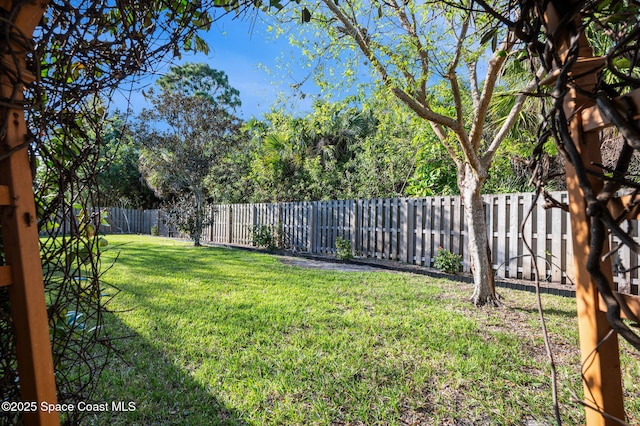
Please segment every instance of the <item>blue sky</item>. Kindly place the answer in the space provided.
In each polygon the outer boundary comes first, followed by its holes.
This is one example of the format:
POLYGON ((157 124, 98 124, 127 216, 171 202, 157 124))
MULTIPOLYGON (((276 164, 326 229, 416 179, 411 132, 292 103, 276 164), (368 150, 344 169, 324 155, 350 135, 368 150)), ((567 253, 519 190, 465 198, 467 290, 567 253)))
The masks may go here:
MULTIPOLYGON (((240 91, 242 106, 240 114, 243 118, 255 117, 260 118, 262 114, 269 111, 281 92, 291 96, 291 85, 300 82, 309 73, 291 66, 284 70, 277 69, 277 64, 299 55, 298 49, 289 45, 286 37, 275 38, 268 30, 268 17, 258 15, 254 18, 234 19, 227 17, 213 23, 210 31, 203 35, 209 46, 209 54, 184 54, 181 59, 174 59, 175 64, 190 62, 205 62, 212 68, 225 71, 228 76, 231 85, 240 91), (269 74, 264 67, 273 70, 269 74)), ((169 70, 169 65, 160 67, 156 76, 145 76, 136 84, 125 85, 113 98, 112 109, 127 110, 127 97, 134 113, 139 112, 146 104, 141 90, 152 85, 156 77, 169 70)), ((287 102, 289 109, 307 111, 311 104, 311 99, 307 98, 302 102, 294 97, 289 97, 287 102)), ((305 84, 305 90, 318 92, 311 80, 305 84)))

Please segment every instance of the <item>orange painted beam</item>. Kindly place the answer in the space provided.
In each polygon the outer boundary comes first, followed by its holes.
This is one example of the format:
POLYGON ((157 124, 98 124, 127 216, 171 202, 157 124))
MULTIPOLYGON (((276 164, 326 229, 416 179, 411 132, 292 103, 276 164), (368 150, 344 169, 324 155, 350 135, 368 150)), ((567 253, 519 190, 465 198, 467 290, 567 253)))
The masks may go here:
MULTIPOLYGON (((574 255, 574 269, 576 288, 576 298, 581 355, 583 367, 582 372, 584 379, 583 385, 585 402, 617 418, 625 419, 618 340, 617 335, 613 334, 603 343, 604 338, 608 335, 611 329, 605 313, 600 308, 600 298, 597 287, 586 268, 586 260, 589 255, 589 219, 586 213, 586 203, 577 182, 573 167, 567 164, 567 185, 569 192, 569 203, 574 255)), ((620 424, 605 417, 595 410, 586 407, 586 426, 612 426, 620 424)), ((590 135, 582 139, 582 147, 597 148, 581 153, 584 162, 590 157, 600 156, 598 135, 590 135)), ((601 267, 612 283, 612 271, 610 258, 601 267)))
MULTIPOLYGON (((6 263, 11 266, 13 284, 8 289, 13 320, 16 336, 16 351, 21 397, 24 402, 36 402, 38 409, 43 402, 53 404, 57 402, 56 390, 41 262, 30 162, 24 142, 28 133, 22 106, 24 83, 33 76, 25 69, 27 52, 17 43, 13 42, 6 46, 6 38, 0 41, 0 52, 14 52, 1 57, 3 70, 0 74, 0 95, 4 99, 13 99, 16 108, 0 108, 0 119, 6 121, 6 131, 0 143, 4 150, 0 153, 12 152, 9 156, 0 162, 0 185, 8 187, 11 194, 9 206, 0 207, 0 216, 6 263), (20 76, 20 82, 10 78, 11 73, 20 76)), ((14 41, 21 35, 30 36, 43 15, 47 5, 46 1, 41 0, 30 2, 19 2, 17 13, 8 16, 15 16, 14 27, 10 27, 5 23, 5 32, 12 32, 14 41)), ((58 425, 60 420, 56 411, 48 412, 39 410, 23 414, 24 425, 58 425)), ((0 8, 12 11, 13 1, 0 0, 0 8)))
POLYGON ((613 218, 620 220, 636 220, 640 218, 640 197, 632 195, 625 195, 618 197, 612 197, 608 202, 607 206, 613 218))
MULTIPOLYGON (((640 296, 618 293, 616 293, 616 297, 624 301, 631 312, 636 318, 630 318, 623 312, 620 313, 623 318, 634 320, 640 317, 640 296)), ((602 312, 606 312, 607 308, 603 300, 600 297, 599 307, 602 312)))
MULTIPOLYGON (((569 204, 574 256, 574 268, 576 287, 576 297, 582 366, 584 400, 589 406, 585 412, 587 426, 611 426, 619 424, 612 418, 625 419, 618 339, 615 333, 605 339, 609 335, 611 328, 604 312, 600 311, 600 298, 596 284, 587 269, 586 263, 590 250, 590 219, 587 213, 587 205, 574 168, 567 162, 566 180, 569 196, 569 204), (601 411, 609 416, 604 416, 601 411)), ((579 39, 577 68, 571 74, 574 86, 568 86, 563 99, 563 107, 570 133, 581 158, 582 164, 587 168, 601 163, 600 138, 598 132, 585 132, 583 125, 583 117, 579 112, 594 105, 592 101, 579 93, 580 90, 589 91, 593 90, 597 81, 596 72, 601 65, 601 59, 593 57, 592 51, 584 34, 579 39)), ((572 43, 572 35, 564 30, 567 26, 560 26, 561 21, 552 1, 547 6, 545 17, 547 32, 553 34, 558 47, 558 55, 562 61, 566 59, 572 43)), ((610 283, 613 283, 611 261, 608 257, 601 265, 601 269, 610 283)), ((590 182, 595 192, 599 192, 603 185, 601 181, 591 177, 590 182)), ((580 27, 579 16, 575 23, 575 27, 580 27)), ((605 243, 604 252, 609 251, 605 243)))
POLYGON ((8 286, 12 284, 13 282, 12 274, 12 270, 11 266, 6 265, 4 266, 0 266, 0 287, 8 286))
MULTIPOLYGON (((583 109, 580 114, 581 114, 583 125, 583 130, 586 131, 599 130, 612 125, 611 121, 602 113, 596 105, 583 109)), ((640 89, 637 89, 630 92, 630 93, 619 98, 614 99, 614 103, 623 116, 627 116, 628 111, 640 111, 640 89)), ((636 114, 633 118, 636 119, 640 119, 640 114, 636 114)))
POLYGON ((11 201, 9 187, 5 185, 0 185, 0 206, 6 206, 11 204, 10 199, 11 201))

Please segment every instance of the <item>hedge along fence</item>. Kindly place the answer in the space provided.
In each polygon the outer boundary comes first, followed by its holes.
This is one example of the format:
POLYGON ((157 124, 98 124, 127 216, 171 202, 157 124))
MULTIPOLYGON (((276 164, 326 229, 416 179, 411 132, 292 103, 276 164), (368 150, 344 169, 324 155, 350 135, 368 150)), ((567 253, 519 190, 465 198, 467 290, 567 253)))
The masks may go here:
MULTIPOLYGON (((467 242, 468 236, 460 197, 439 196, 422 198, 393 198, 385 199, 212 205, 210 209, 210 223, 203 232, 202 242, 249 246, 253 244, 252 229, 256 226, 269 226, 285 248, 310 254, 335 255, 337 237, 350 241, 355 255, 369 258, 396 261, 433 268, 434 258, 440 246, 463 257, 463 271, 471 272, 467 242)), ((541 202, 535 205, 521 233, 520 225, 533 203, 534 195, 529 193, 485 195, 485 214, 494 269, 498 278, 534 280, 534 258, 527 252, 523 239, 523 235, 533 250, 538 266, 541 279, 571 285, 573 276, 573 260, 569 214, 559 209, 544 209, 541 202)), ((614 280, 619 291, 638 295, 640 281, 636 267, 640 264, 638 255, 625 248, 616 254, 614 263, 631 272, 616 273, 614 280)), ((157 224, 160 235, 179 235, 174 231, 170 234, 162 211, 150 214, 151 226, 157 224)), ((116 212, 112 215, 110 210, 111 232, 128 228, 115 221, 116 212)), ((551 194, 559 201, 567 203, 569 198, 564 191, 551 194)), ((147 229, 134 229, 129 215, 130 230, 134 233, 150 233, 147 229)), ((637 221, 631 234, 637 239, 637 221)), ((612 246, 616 247, 617 241, 612 238, 612 246)))

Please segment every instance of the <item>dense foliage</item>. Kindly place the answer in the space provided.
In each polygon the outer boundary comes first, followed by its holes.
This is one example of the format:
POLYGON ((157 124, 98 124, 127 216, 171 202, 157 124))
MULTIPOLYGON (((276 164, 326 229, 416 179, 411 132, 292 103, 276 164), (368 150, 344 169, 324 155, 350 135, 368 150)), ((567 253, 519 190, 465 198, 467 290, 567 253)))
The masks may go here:
POLYGON ((132 130, 128 127, 117 111, 111 119, 107 121, 101 149, 102 150, 97 179, 100 191, 99 192, 100 206, 147 208, 153 208, 157 206, 160 200, 153 192, 145 182, 139 167, 138 161, 142 148, 140 141, 134 137, 132 130))
MULTIPOLYGON (((375 93, 364 102, 348 99, 342 102, 317 101, 307 115, 297 116, 276 108, 260 119, 253 118, 242 124, 243 131, 215 154, 208 166, 196 173, 199 188, 205 200, 218 203, 269 202, 332 199, 363 199, 402 196, 414 197, 458 194, 455 165, 426 124, 395 99, 382 93, 375 93)), ((148 150, 152 143, 159 143, 145 112, 137 125, 145 128, 145 135, 134 138, 139 148, 125 143, 112 168, 121 164, 136 164, 139 169, 133 176, 146 175, 146 181, 165 201, 174 200, 179 193, 193 191, 178 182, 175 170, 185 171, 193 161, 204 161, 208 151, 192 146, 193 150, 183 154, 190 159, 170 158, 148 150), (165 160, 168 170, 152 163, 165 160), (159 184, 175 186, 163 188, 159 184)), ((516 137, 504 143, 484 187, 487 193, 525 191, 530 189, 523 160, 527 153, 527 144, 516 137)), ((163 97, 152 90, 148 95, 158 105, 164 105, 163 97)), ((137 196, 137 185, 130 185, 132 193, 122 198, 131 199, 137 196)))

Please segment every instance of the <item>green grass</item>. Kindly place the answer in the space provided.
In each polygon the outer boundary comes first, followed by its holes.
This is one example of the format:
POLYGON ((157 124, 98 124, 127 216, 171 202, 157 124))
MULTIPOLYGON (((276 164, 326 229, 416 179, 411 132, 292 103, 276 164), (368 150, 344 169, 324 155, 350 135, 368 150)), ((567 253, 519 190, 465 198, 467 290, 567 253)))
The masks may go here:
MULTIPOLYGON (((159 238, 109 235, 110 250, 102 254, 105 264, 119 252, 119 260, 103 279, 121 290, 110 305, 115 314, 106 317, 106 329, 111 337, 128 336, 115 342, 122 355, 101 377, 96 401, 134 401, 136 411, 91 414, 90 423, 115 425, 294 424, 492 424, 523 424, 530 419, 552 424, 553 417, 547 366, 533 295, 521 292, 501 290, 506 305, 496 309, 475 309, 468 301, 472 290, 467 284, 400 273, 318 271, 284 265, 276 256, 219 248, 194 248, 185 243, 159 238)), ((572 402, 572 392, 581 394, 574 301, 545 295, 551 333, 558 364, 562 410, 566 425, 583 422, 582 408, 572 402)), ((623 358, 630 422, 640 422, 640 360, 626 353, 623 358)))

